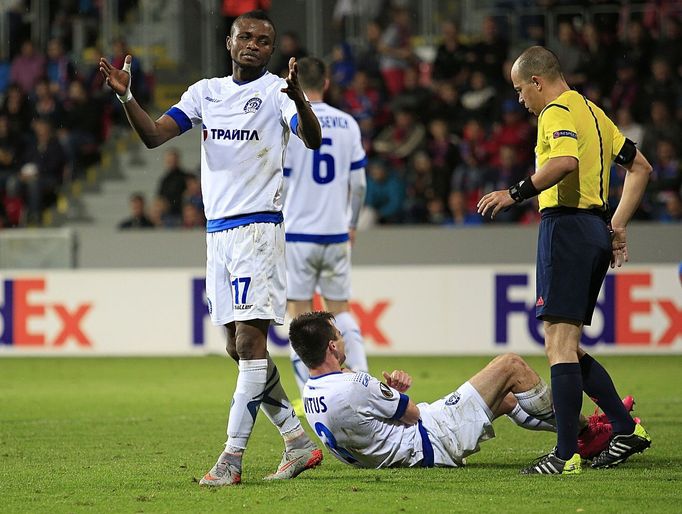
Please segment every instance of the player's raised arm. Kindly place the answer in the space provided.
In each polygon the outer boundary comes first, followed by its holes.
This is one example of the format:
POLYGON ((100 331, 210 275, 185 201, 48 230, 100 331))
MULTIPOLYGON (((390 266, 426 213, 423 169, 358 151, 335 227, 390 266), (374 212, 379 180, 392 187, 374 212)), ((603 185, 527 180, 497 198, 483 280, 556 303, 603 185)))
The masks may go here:
POLYGON ((286 79, 287 87, 281 90, 284 93, 295 103, 298 115, 298 123, 297 134, 307 147, 311 149, 318 149, 321 144, 321 128, 317 119, 309 103, 306 99, 298 80, 298 70, 295 57, 289 60, 289 73, 286 79))
POLYGON ((155 121, 146 113, 133 97, 130 87, 131 81, 131 75, 132 55, 127 55, 122 69, 120 70, 111 65, 104 56, 100 60, 99 69, 107 84, 116 94, 124 109, 131 126, 137 133, 147 148, 154 148, 180 134, 180 129, 173 119, 165 114, 155 121))

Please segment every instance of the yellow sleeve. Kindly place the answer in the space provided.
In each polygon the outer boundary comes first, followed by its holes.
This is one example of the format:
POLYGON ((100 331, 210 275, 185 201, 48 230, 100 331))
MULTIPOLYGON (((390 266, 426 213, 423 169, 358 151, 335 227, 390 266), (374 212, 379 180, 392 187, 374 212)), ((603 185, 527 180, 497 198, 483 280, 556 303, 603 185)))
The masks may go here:
POLYGON ((579 159, 578 148, 578 136, 576 126, 571 114, 565 107, 557 105, 550 104, 549 108, 543 113, 542 120, 542 136, 549 148, 549 152, 545 155, 547 159, 556 157, 569 156, 579 159))
POLYGON ((611 160, 615 159, 618 154, 623 147, 626 138, 620 131, 613 123, 613 138, 612 153, 611 160))

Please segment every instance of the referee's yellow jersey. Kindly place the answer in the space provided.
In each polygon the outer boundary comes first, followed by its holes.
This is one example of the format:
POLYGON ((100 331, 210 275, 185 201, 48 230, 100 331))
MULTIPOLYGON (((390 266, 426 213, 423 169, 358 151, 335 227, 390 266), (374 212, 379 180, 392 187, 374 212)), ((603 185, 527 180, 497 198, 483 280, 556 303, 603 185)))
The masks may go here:
POLYGON ((550 207, 574 207, 588 209, 607 209, 610 171, 612 162, 624 144, 625 138, 614 124, 599 107, 575 91, 571 90, 563 93, 543 109, 539 116, 536 149, 536 169, 540 169, 549 159, 564 156, 572 156, 578 159, 578 170, 568 175, 555 185, 541 192, 539 196, 539 210, 550 207))

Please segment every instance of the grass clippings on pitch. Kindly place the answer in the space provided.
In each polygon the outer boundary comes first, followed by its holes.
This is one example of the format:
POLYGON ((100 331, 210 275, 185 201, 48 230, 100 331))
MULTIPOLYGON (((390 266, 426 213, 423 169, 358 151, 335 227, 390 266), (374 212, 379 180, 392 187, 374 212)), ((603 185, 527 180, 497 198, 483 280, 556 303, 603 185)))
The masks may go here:
MULTIPOLYGON (((283 443, 265 417, 260 415, 247 452, 242 486, 214 490, 199 487, 197 481, 214 463, 225 437, 225 424, 237 368, 227 358, 45 359, 0 359, 0 512, 272 512, 276 513, 433 512, 678 512, 682 501, 682 451, 679 444, 682 424, 682 381, 679 377, 682 357, 600 357, 612 374, 621 393, 636 395, 636 412, 654 439, 651 449, 613 470, 585 470, 582 475, 565 477, 519 476, 519 469, 553 446, 553 434, 523 431, 504 418, 495 422, 497 438, 483 444, 481 452, 469 458, 469 466, 461 469, 418 469, 360 470, 339 463, 325 450, 324 465, 288 482, 265 482, 260 479, 274 470, 279 462, 283 443)), ((371 373, 379 377, 382 370, 404 369, 415 377, 410 396, 416 401, 432 401, 448 393, 489 361, 485 357, 447 358, 370 358, 371 373)), ((287 360, 277 359, 288 392, 295 389, 287 360)), ((545 358, 537 357, 528 360, 546 378, 548 374, 545 358)), ((583 409, 588 413, 593 404, 586 398, 583 409)))

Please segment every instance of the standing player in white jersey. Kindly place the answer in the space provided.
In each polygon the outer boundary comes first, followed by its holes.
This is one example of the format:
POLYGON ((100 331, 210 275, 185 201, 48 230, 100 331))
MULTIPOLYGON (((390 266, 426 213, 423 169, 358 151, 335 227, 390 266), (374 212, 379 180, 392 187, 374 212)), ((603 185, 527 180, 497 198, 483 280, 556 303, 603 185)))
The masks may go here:
MULTIPOLYGON (((518 425, 525 429, 555 431, 556 426, 551 395, 546 383, 519 356, 512 354, 498 356, 482 370, 452 393, 433 403, 415 404, 404 392, 411 386, 411 377, 403 371, 383 372, 386 384, 363 372, 343 372, 341 367, 345 358, 344 342, 329 312, 311 312, 299 316, 290 325, 290 341, 309 371, 310 376, 304 390, 303 400, 307 420, 330 451, 342 462, 360 467, 376 468, 391 467, 435 466, 458 467, 464 465, 467 456, 478 451, 480 442, 494 437, 492 421, 505 413, 518 425)), ((600 416, 595 413, 589 421, 581 417, 585 454, 597 454, 607 446, 611 429, 608 423, 596 426, 600 416)))
POLYGON ((319 148, 321 141, 319 124, 299 85, 295 58, 289 61, 289 76, 285 81, 267 72, 266 66, 273 52, 276 33, 272 22, 263 11, 252 11, 238 16, 225 42, 233 63, 233 76, 205 79, 190 86, 178 103, 155 121, 137 104, 130 91, 130 65, 133 57, 127 55, 123 70, 114 69, 104 58, 100 62, 100 71, 123 104, 130 123, 147 147, 153 148, 201 124, 201 180, 207 227, 206 295, 212 324, 226 326, 227 353, 238 363, 239 371, 228 420, 226 446, 215 465, 201 480, 202 485, 219 486, 241 483, 242 457, 260 408, 277 427, 285 440, 285 451, 279 469, 267 479, 292 478, 303 471, 320 463, 322 455, 305 433, 280 383, 278 371, 267 352, 266 337, 270 322, 281 324, 284 320, 286 304, 283 220, 281 194, 284 152, 290 133, 296 134, 309 148, 319 148))
MULTIPOLYGON (((351 246, 366 190, 365 167, 367 160, 361 140, 360 129, 353 117, 323 102, 323 95, 328 85, 327 72, 324 62, 318 58, 306 57, 298 62, 300 84, 310 101, 322 128, 322 143, 319 149, 309 150, 299 141, 291 140, 287 150, 284 172, 284 211, 286 230, 286 246, 288 311, 292 319, 313 309, 313 296, 317 287, 323 297, 326 309, 334 314, 336 324, 346 343, 347 358, 346 365, 355 371, 367 371, 367 360, 363 341, 358 324, 349 312, 351 257, 351 246)), ((291 357, 297 382, 301 391, 308 377, 306 368, 292 349, 291 357)))

